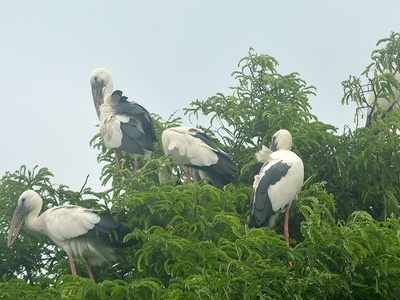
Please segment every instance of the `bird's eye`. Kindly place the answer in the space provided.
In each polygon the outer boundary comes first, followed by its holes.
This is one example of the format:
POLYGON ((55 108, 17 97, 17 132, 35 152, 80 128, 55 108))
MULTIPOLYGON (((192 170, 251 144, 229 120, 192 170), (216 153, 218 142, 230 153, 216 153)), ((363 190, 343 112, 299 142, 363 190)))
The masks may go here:
POLYGON ((26 199, 24 197, 23 199, 22 197, 21 202, 24 203, 26 199))

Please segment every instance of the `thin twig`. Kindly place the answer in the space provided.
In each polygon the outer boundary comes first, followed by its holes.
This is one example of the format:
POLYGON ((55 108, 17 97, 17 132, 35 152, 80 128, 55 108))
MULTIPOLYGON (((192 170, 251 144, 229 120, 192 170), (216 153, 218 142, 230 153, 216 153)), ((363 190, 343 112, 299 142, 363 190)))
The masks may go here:
POLYGON ((88 181, 90 175, 88 174, 86 177, 85 181, 83 185, 80 190, 79 194, 82 195, 82 193, 88 181))
POLYGON ((106 194, 114 190, 112 189, 114 188, 109 188, 109 189, 102 192, 100 193, 105 193, 106 194))

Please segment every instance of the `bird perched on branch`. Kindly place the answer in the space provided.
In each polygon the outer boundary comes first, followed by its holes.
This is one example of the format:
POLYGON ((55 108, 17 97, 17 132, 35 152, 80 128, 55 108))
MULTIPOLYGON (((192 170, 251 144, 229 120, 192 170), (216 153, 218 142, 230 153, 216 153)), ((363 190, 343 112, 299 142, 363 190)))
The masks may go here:
MULTIPOLYGON (((100 121, 100 132, 106 147, 110 149, 114 149, 117 160, 119 160, 118 151, 122 150, 128 153, 136 155, 141 155, 150 154, 153 150, 153 146, 156 140, 152 119, 148 111, 142 106, 135 102, 130 102, 126 96, 123 96, 123 92, 119 90, 113 90, 113 83, 111 74, 107 69, 95 69, 92 74, 90 80, 95 108, 100 121)), ((134 168, 137 169, 137 164, 134 168)))
POLYGON ((270 149, 264 146, 256 155, 257 160, 264 163, 258 175, 255 176, 253 184, 254 195, 251 203, 250 226, 255 227, 273 226, 280 212, 285 212, 284 227, 284 237, 289 245, 289 231, 288 224, 290 207, 297 194, 301 190, 304 179, 304 168, 302 160, 294 152, 290 151, 292 144, 292 137, 289 131, 282 129, 273 134, 270 149))
POLYGON ((221 188, 225 185, 233 181, 237 175, 238 169, 231 156, 226 153, 214 145, 211 140, 204 131, 196 128, 178 127, 173 127, 164 130, 162 134, 162 145, 165 154, 171 156, 179 166, 183 166, 186 170, 186 175, 189 180, 204 180, 215 186, 221 188))
POLYGON ((378 97, 377 99, 372 85, 368 85, 368 91, 366 91, 371 93, 367 99, 368 112, 366 120, 366 126, 369 126, 374 118, 378 117, 379 118, 384 118, 387 114, 400 108, 400 89, 396 87, 400 85, 400 73, 395 73, 393 75, 394 83, 398 84, 396 85, 393 84, 392 90, 393 92, 393 96, 388 98, 384 97, 378 97))
POLYGON ((98 211, 74 205, 67 205, 59 206, 48 209, 41 213, 43 202, 39 194, 32 190, 27 190, 21 194, 18 200, 16 208, 10 224, 8 236, 8 246, 10 247, 15 243, 24 222, 28 230, 41 233, 45 235, 57 245, 65 251, 68 257, 70 269, 73 275, 77 275, 75 261, 78 257, 84 264, 89 276, 94 280, 94 276, 91 267, 116 260, 112 246, 122 245, 121 239, 115 241, 115 236, 121 235, 122 226, 114 221, 110 215, 100 216, 98 211), (108 240, 109 245, 105 244, 108 240))

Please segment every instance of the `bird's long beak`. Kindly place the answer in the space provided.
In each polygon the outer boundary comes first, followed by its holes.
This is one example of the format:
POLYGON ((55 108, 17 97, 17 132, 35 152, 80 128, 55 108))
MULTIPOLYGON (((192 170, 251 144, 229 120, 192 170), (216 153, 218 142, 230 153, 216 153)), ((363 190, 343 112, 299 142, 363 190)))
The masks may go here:
POLYGON ((23 223, 23 219, 25 212, 23 205, 18 205, 11 220, 8 234, 8 238, 7 243, 8 247, 12 247, 12 246, 15 242, 18 236, 21 229, 23 223))
POLYGON ((100 95, 101 90, 100 90, 99 86, 95 83, 96 84, 92 84, 92 91, 93 99, 96 101, 100 95))
POLYGON ((98 83, 93 83, 95 84, 92 84, 92 94, 98 116, 100 115, 100 113, 99 109, 101 105, 102 105, 104 100, 103 101, 102 94, 102 90, 101 85, 100 87, 98 83))

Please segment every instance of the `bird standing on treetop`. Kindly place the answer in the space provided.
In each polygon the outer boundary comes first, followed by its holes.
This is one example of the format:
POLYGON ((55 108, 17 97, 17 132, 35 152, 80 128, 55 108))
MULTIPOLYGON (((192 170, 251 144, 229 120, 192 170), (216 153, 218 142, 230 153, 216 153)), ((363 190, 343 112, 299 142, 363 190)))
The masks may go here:
MULTIPOLYGON (((90 80, 93 98, 97 114, 100 120, 100 132, 106 147, 110 149, 121 150, 136 155, 141 155, 150 154, 153 150, 153 145, 156 140, 156 138, 151 117, 148 111, 136 102, 129 102, 127 97, 123 96, 123 92, 119 90, 113 90, 113 84, 111 74, 107 69, 95 69, 92 74, 90 80)), ((115 152, 116 157, 118 161, 118 153, 115 152)))
POLYGON ((196 128, 178 127, 173 127, 164 130, 162 134, 162 145, 165 154, 171 156, 177 164, 186 167, 186 175, 189 180, 204 180, 215 186, 221 188, 225 185, 233 181, 237 174, 238 170, 237 166, 229 155, 214 145, 206 134, 201 130, 196 128))
MULTIPOLYGON (((367 100, 369 108, 367 120, 367 126, 370 123, 372 118, 377 117, 384 117, 390 112, 396 110, 400 108, 400 90, 394 86, 392 89, 394 96, 389 98, 380 97, 379 96, 377 100, 374 93, 370 94, 367 100)), ((395 81, 400 85, 400 74, 396 72, 393 76, 395 81)))
POLYGON ((304 168, 302 160, 294 152, 290 151, 292 144, 292 137, 289 131, 281 129, 272 136, 271 150, 264 146, 256 155, 257 160, 264 163, 258 175, 255 176, 253 185, 254 193, 253 199, 251 204, 250 227, 256 227, 273 226, 280 212, 285 212, 284 227, 284 237, 289 245, 289 231, 288 224, 290 207, 297 194, 301 190, 304 179, 304 168))
MULTIPOLYGON (((43 202, 39 194, 32 190, 27 190, 20 195, 14 214, 10 224, 8 236, 8 247, 11 247, 15 242, 21 229, 23 222, 29 230, 40 233, 45 235, 66 252, 69 262, 71 273, 77 275, 75 263, 75 258, 80 258, 83 262, 90 277, 94 280, 94 276, 90 266, 94 266, 115 260, 114 250, 108 245, 106 245, 106 241, 112 242, 110 235, 120 233, 122 226, 115 222, 110 215, 100 216, 98 211, 93 210, 74 205, 67 205, 59 206, 48 209, 40 214, 42 208, 43 202)), ((115 244, 121 241, 114 241, 114 246, 115 244)))

